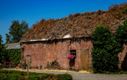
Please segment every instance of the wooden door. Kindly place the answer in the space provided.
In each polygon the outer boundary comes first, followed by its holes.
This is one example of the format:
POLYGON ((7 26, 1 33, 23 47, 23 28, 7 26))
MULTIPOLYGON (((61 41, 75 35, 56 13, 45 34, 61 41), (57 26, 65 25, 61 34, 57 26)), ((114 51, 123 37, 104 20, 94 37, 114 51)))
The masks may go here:
POLYGON ((81 68, 84 70, 89 70, 89 65, 90 67, 89 60, 89 49, 83 49, 85 50, 81 50, 81 56, 80 54, 81 62, 81 68))

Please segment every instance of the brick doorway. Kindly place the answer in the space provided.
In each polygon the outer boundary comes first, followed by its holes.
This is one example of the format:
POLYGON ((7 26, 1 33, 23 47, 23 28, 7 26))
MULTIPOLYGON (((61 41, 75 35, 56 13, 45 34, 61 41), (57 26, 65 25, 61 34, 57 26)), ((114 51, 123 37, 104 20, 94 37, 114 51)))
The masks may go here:
POLYGON ((89 49, 85 49, 81 50, 80 58, 81 60, 81 68, 84 70, 89 70, 90 69, 89 65, 90 67, 89 60, 89 49))
POLYGON ((75 68, 75 64, 76 54, 76 50, 70 50, 70 53, 68 54, 69 56, 68 55, 69 59, 69 66, 70 70, 73 70, 75 68))

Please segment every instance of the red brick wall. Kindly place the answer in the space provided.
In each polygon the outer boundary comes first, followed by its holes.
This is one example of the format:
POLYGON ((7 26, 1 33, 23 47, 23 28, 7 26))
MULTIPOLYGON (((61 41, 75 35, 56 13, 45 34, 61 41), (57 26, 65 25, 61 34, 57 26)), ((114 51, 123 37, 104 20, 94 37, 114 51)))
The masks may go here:
POLYGON ((64 69, 69 69, 69 61, 67 57, 68 52, 69 54, 70 49, 75 49, 77 53, 76 52, 75 68, 76 69, 82 69, 81 65, 81 61, 80 56, 83 50, 89 50, 89 58, 88 62, 89 60, 89 65, 85 65, 87 66, 91 66, 91 60, 92 60, 91 56, 92 42, 90 40, 84 41, 84 40, 72 42, 70 44, 70 40, 65 40, 67 41, 60 41, 56 43, 40 43, 42 42, 33 43, 27 44, 29 43, 24 43, 21 45, 24 49, 22 53, 25 59, 26 55, 31 55, 31 66, 33 67, 37 67, 38 65, 42 65, 43 70, 45 67, 46 69, 46 67, 48 63, 49 62, 53 62, 51 61, 57 60, 57 61, 63 70, 64 69))
POLYGON ((121 66, 123 62, 125 57, 127 54, 127 44, 124 44, 123 47, 122 53, 121 51, 118 55, 119 60, 119 64, 118 65, 121 70, 121 66))

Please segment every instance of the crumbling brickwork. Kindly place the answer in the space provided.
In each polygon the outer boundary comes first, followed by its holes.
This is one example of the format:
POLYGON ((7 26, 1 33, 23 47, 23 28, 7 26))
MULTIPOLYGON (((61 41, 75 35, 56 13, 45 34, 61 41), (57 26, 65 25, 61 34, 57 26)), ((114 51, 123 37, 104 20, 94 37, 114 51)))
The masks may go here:
MULTIPOLYGON (((119 61, 118 67, 119 65, 119 69, 122 69, 122 64, 124 64, 125 56, 127 56, 127 44, 124 44, 123 47, 122 53, 121 51, 118 55, 119 61)), ((127 64, 126 62, 125 64, 127 64)))
POLYGON ((59 70, 60 69, 69 69, 70 65, 69 67, 69 59, 67 58, 67 54, 69 53, 71 49, 75 49, 76 51, 76 57, 75 62, 74 69, 78 70, 85 69, 90 69, 91 67, 92 58, 91 56, 92 42, 89 40, 85 40, 75 41, 71 42, 71 40, 64 40, 66 41, 51 42, 53 43, 43 42, 38 42, 26 43, 22 43, 22 45, 21 45, 23 49, 22 53, 25 60, 25 57, 26 59, 28 55, 31 56, 31 67, 33 68, 37 68, 41 67, 43 69, 47 68, 47 65, 52 63, 53 61, 57 61, 60 66, 59 70), (85 64, 83 60, 82 59, 83 57, 80 55, 84 55, 84 59, 85 58, 86 58, 86 63, 85 64), (88 56, 85 57, 85 54, 86 55, 88 56), (83 67, 84 66, 86 67, 83 67))

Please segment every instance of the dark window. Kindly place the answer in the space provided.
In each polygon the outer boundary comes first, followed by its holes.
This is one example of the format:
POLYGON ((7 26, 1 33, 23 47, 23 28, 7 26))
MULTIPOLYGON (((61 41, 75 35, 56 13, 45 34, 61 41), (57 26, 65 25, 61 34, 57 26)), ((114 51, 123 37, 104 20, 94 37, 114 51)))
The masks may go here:
POLYGON ((76 50, 70 50, 70 54, 75 55, 76 55, 76 50))
POLYGON ((76 54, 76 50, 70 50, 70 53, 69 54, 73 56, 73 58, 69 60, 69 63, 70 69, 74 69, 73 68, 75 65, 76 54))

